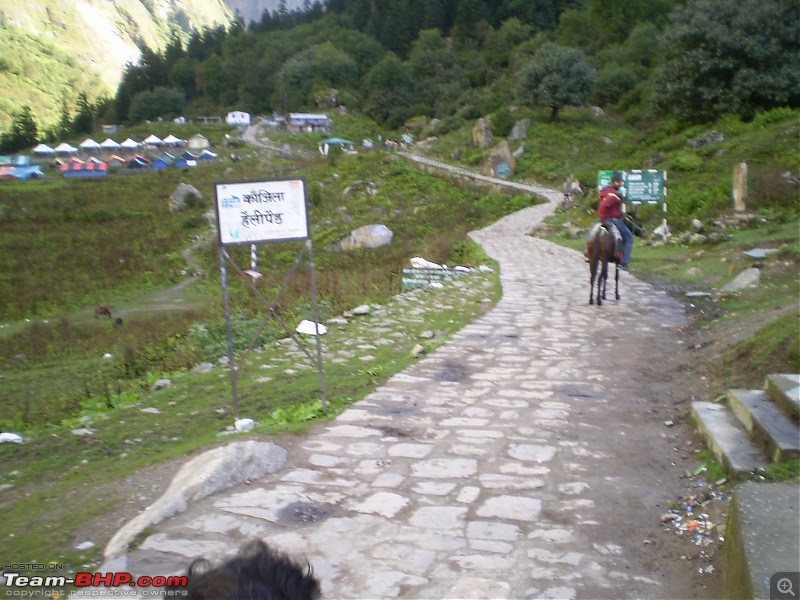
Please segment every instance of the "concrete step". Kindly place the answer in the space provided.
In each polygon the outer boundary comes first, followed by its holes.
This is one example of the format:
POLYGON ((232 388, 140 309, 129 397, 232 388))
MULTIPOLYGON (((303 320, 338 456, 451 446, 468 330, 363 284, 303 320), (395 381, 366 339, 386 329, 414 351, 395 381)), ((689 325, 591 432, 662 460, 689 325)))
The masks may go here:
POLYGON ((766 377, 765 392, 776 405, 796 423, 800 423, 800 374, 771 374, 766 377))
POLYGON ((779 462, 794 457, 800 457, 800 427, 782 412, 770 399, 764 391, 758 390, 733 389, 728 391, 728 405, 756 442, 773 462, 779 462))
POLYGON ((698 428, 709 447, 726 470, 729 476, 733 479, 747 478, 755 470, 765 469, 770 464, 759 448, 750 438, 747 432, 728 407, 724 405, 707 402, 692 402, 691 411, 698 428))
POLYGON ((783 579, 790 579, 794 588, 794 594, 798 594, 798 558, 800 554, 800 486, 796 480, 784 483, 767 483, 745 482, 735 486, 729 510, 722 553, 723 598, 751 598, 756 599, 791 598, 793 594, 782 593, 778 583, 783 579))

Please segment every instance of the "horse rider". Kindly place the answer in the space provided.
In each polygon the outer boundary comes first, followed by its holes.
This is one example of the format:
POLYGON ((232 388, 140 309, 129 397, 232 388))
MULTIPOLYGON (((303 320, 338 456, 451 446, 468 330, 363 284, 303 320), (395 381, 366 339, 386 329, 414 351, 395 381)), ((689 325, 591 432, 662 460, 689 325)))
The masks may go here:
POLYGON ((600 198, 597 212, 599 220, 603 223, 611 223, 616 227, 622 237, 621 259, 619 264, 620 268, 627 270, 630 261, 633 244, 633 236, 623 219, 623 201, 619 189, 622 185, 622 174, 618 171, 613 171, 611 180, 611 184, 602 189, 599 193, 600 198))

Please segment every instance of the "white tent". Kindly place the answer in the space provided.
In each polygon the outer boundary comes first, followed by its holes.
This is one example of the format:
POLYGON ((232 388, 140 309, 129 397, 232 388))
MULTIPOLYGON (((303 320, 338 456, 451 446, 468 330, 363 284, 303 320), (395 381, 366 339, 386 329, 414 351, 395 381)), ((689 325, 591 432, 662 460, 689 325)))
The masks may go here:
POLYGON ((65 142, 64 142, 55 147, 55 152, 59 154, 73 154, 79 150, 65 142))
POLYGON ((140 144, 130 138, 125 139, 120 145, 123 148, 130 150, 134 150, 138 148, 139 148, 140 144))
POLYGON ((55 150, 44 144, 38 144, 33 150, 33 154, 38 155, 51 155, 55 154, 55 150))
POLYGON ((93 150, 100 149, 100 144, 92 139, 88 138, 79 144, 80 148, 86 150, 93 150))
POLYGON ((158 137, 152 134, 144 139, 142 143, 148 145, 159 146, 163 144, 163 141, 158 137))
POLYGON ((174 146, 179 146, 184 144, 184 141, 171 134, 164 138, 163 143, 167 145, 174 146))
POLYGON ((110 150, 115 150, 120 148, 120 144, 113 140, 109 138, 105 139, 100 145, 103 149, 110 150))

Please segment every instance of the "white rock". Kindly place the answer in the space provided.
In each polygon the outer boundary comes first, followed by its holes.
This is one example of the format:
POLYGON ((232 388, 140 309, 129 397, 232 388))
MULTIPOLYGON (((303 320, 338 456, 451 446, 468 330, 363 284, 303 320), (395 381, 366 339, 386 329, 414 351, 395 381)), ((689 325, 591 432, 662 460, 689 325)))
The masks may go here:
POLYGON ((244 432, 250 431, 254 429, 256 424, 252 419, 248 418, 242 418, 235 421, 234 426, 237 431, 244 432))
MULTIPOLYGON (((312 335, 316 335, 315 323, 311 321, 307 320, 302 320, 296 328, 296 332, 302 334, 312 335)), ((320 336, 327 332, 327 326, 320 324, 316 324, 316 328, 318 328, 320 336)))
POLYGON ((14 433, 8 432, 0 433, 0 443, 11 443, 20 444, 24 442, 24 439, 19 435, 14 433))
POLYGON ((443 266, 432 262, 420 257, 414 257, 409 260, 413 268, 419 268, 440 269, 444 268, 443 266))

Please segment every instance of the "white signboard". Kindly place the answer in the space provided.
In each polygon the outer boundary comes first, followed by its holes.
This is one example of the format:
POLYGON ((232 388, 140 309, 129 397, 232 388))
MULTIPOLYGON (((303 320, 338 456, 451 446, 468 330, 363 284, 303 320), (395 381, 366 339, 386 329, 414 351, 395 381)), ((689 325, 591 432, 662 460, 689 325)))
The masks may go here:
POLYGON ((271 180, 228 182, 215 183, 216 208, 219 228, 219 238, 221 246, 309 239, 310 238, 307 215, 307 208, 304 179, 290 179, 288 180, 271 180))

